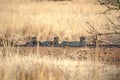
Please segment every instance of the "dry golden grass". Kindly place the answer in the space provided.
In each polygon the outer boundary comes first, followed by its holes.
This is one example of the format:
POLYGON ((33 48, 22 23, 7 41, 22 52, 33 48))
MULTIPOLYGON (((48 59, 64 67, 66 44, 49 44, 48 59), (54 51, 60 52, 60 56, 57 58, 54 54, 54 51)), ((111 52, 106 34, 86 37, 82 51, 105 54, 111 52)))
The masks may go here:
MULTIPOLYGON (((0 0, 0 38, 6 38, 10 40, 14 40, 19 42, 20 43, 26 42, 26 38, 28 37, 35 36, 41 40, 49 40, 53 39, 54 36, 59 36, 61 39, 61 41, 66 39, 71 40, 78 40, 80 36, 87 36, 86 30, 88 29, 87 26, 86 22, 90 22, 99 32, 103 31, 104 25, 109 22, 107 21, 105 16, 101 14, 100 13, 107 9, 105 6, 98 5, 95 1, 96 0, 74 0, 71 2, 66 1, 64 2, 46 2, 48 1, 42 2, 37 2, 33 0, 11 0, 13 1, 5 0, 0 0)), ((74 59, 68 58, 70 57, 66 55, 67 49, 63 49, 57 50, 49 48, 51 52, 47 52, 47 54, 43 51, 45 51, 48 49, 39 48, 35 48, 35 52, 30 50, 32 50, 32 48, 26 49, 28 51, 22 51, 25 50, 23 48, 15 47, 3 46, 5 47, 0 48, 0 80, 119 80, 120 72, 120 68, 115 65, 111 65, 103 64, 102 62, 91 60, 92 59, 86 60, 78 60, 75 58, 79 55, 75 53, 83 54, 82 53, 79 49, 75 49, 75 51, 71 51, 72 49, 68 50, 69 55, 76 59, 74 59), (49 53, 52 55, 48 55, 49 53)), ((120 15, 120 11, 113 11, 110 16, 108 13, 109 17, 113 19, 113 20, 116 24, 120 24, 116 18, 116 17, 120 15)), ((92 51, 95 52, 95 53, 100 52, 96 48, 96 52, 93 50, 89 50, 88 52, 92 53, 92 51)), ((87 56, 85 55, 81 55, 85 57, 87 56)), ((89 56, 86 57, 90 57, 90 54, 89 56)))
MULTIPOLYGON (((119 80, 120 72, 120 67, 116 67, 116 65, 110 65, 104 64, 101 62, 95 61, 89 60, 91 59, 85 60, 74 60, 66 56, 55 56, 54 57, 55 53, 51 55, 41 55, 44 51, 43 52, 42 50, 40 54, 36 54, 31 52, 25 52, 23 51, 19 52, 19 48, 15 48, 15 50, 12 48, 5 48, 5 52, 2 51, 4 51, 2 47, 0 50, 0 80, 119 80), (23 53, 28 55, 22 55, 23 53), (5 54, 7 55, 4 55, 5 54)), ((76 54, 77 56, 77 53, 72 53, 72 52, 69 54, 76 54)), ((63 53, 59 54, 62 55, 62 54, 63 53)), ((81 50, 83 50, 82 48, 81 50)), ((82 51, 81 52, 82 54, 82 51)))
MULTIPOLYGON (((22 38, 22 39, 29 36, 38 36, 42 39, 40 40, 45 40, 49 39, 50 40, 55 36, 59 36, 61 40, 64 40, 66 38, 69 40, 78 40, 80 36, 86 36, 89 34, 85 31, 88 30, 88 26, 86 23, 86 22, 90 22, 96 29, 99 32, 103 32, 104 28, 106 23, 110 23, 109 22, 104 15, 100 14, 101 13, 105 10, 108 9, 104 6, 100 6, 102 5, 95 4, 93 0, 87 1, 89 0, 83 0, 79 2, 44 2, 36 3, 38 2, 12 3, 14 2, 8 3, 6 2, 2 3, 1 1, 0 6, 0 37, 5 37, 5 36, 9 38, 16 39, 14 40, 18 39, 18 40, 22 38), (89 3, 90 2, 92 3, 89 3)), ((117 24, 119 24, 119 21, 116 20, 116 17, 119 16, 119 11, 117 11, 108 16, 117 24)))

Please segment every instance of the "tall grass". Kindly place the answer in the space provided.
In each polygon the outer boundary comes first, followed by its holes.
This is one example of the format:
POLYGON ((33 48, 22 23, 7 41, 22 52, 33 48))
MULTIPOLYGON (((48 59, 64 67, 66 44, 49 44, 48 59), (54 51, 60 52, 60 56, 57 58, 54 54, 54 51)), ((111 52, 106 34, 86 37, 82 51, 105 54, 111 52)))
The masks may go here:
MULTIPOLYGON (((66 38, 69 40, 78 40, 80 36, 86 36, 90 35, 86 32, 88 30, 88 26, 87 26, 86 22, 90 22, 95 27, 98 32, 102 32, 106 30, 102 29, 105 28, 107 23, 109 23, 109 22, 104 15, 100 14, 102 12, 107 9, 105 6, 96 5, 91 3, 92 4, 82 3, 70 3, 66 2, 66 4, 62 3, 51 3, 48 2, 44 3, 0 3, 0 19, 1 17, 0 24, 0 37, 6 37, 11 38, 18 39, 17 42, 20 38, 21 39, 31 36, 37 36, 37 35, 39 31, 39 38, 41 38, 40 40, 54 39, 52 38, 55 36, 59 36, 61 40, 64 40, 66 38)), ((117 13, 112 13, 112 15, 110 15, 110 18, 118 25, 119 25, 119 21, 116 20, 116 17, 119 16, 119 12, 115 12, 117 13)))
MULTIPOLYGON (((17 41, 17 43, 21 44, 26 42, 28 37, 32 37, 33 36, 37 37, 37 40, 49 40, 53 39, 54 36, 59 36, 61 39, 61 41, 66 39, 71 40, 78 40, 80 36, 89 36, 86 32, 87 28, 86 22, 89 21, 92 23, 99 32, 102 31, 101 26, 105 27, 104 25, 108 22, 104 16, 105 15, 98 14, 107 9, 103 6, 93 4, 95 0, 76 0, 72 2, 68 2, 58 3, 50 2, 37 3, 33 1, 29 0, 21 0, 23 1, 17 0, 10 1, 6 0, 0 0, 0 39, 6 39, 12 41, 17 41)), ((66 56, 67 48, 66 48, 59 53, 64 55, 57 55, 57 50, 55 53, 52 46, 52 48, 50 54, 52 55, 44 55, 44 50, 40 49, 38 45, 35 52, 29 50, 33 49, 31 48, 27 49, 28 52, 25 52, 18 47, 10 46, 3 46, 5 47, 0 47, 0 80, 117 80, 116 75, 118 75, 119 77, 120 68, 117 68, 116 65, 108 65, 101 63, 103 62, 96 61, 92 61, 91 58, 92 58, 91 54, 88 53, 91 52, 86 49, 86 53, 90 55, 88 55, 89 60, 78 60, 77 61, 76 56, 78 56, 77 51, 73 53, 74 52, 69 52, 70 55, 76 54, 75 56, 71 56, 76 59, 74 60, 66 56)), ((113 14, 109 16, 117 23, 115 24, 119 24, 119 23, 115 18, 115 16, 119 16, 118 12, 115 13, 111 13, 113 14)), ((94 57, 95 58, 98 53, 98 48, 95 49, 97 50, 93 50, 93 53, 96 53, 94 57)), ((81 54, 83 53, 79 51, 80 55, 81 54)), ((82 55, 86 56, 85 54, 82 55)))
MULTIPOLYGON (((13 50, 11 49, 6 48, 5 51, 6 56, 5 54, 4 56, 3 50, 1 47, 0 52, 0 80, 62 80, 60 79, 65 80, 119 80, 117 75, 119 75, 120 70, 119 66, 118 68, 114 65, 110 65, 104 64, 100 62, 95 62, 89 59, 87 60, 76 60, 70 59, 70 58, 66 56, 62 57, 63 56, 56 57, 52 54, 53 55, 46 55, 36 54, 31 52, 27 53, 22 51, 20 52, 14 49, 13 50), (28 55, 23 55, 23 53, 26 54, 28 55)), ((60 54, 62 54, 61 52, 60 54)), ((73 54, 75 54, 74 52, 73 54)))
MULTIPOLYGON (((73 3, 67 3, 66 1, 66 5, 61 3, 51 3, 45 2, 47 3, 1 3, 0 6, 0 19, 1 17, 0 24, 0 36, 4 36, 6 35, 8 37, 18 38, 18 39, 30 36, 37 36, 38 31, 40 33, 39 37, 44 40, 53 38, 53 36, 57 36, 61 37, 61 40, 64 40, 64 38, 68 38, 70 40, 78 40, 80 36, 85 35, 85 36, 89 34, 86 33, 87 27, 86 22, 89 21, 95 26, 98 31, 100 31, 102 27, 101 26, 107 23, 107 21, 104 16, 105 15, 98 14, 107 9, 103 6, 91 4, 73 3)), ((113 18, 114 18, 114 16, 110 16, 113 18)), ((119 24, 117 21, 115 22, 119 24)), ((116 16, 118 15, 117 13, 116 16)))

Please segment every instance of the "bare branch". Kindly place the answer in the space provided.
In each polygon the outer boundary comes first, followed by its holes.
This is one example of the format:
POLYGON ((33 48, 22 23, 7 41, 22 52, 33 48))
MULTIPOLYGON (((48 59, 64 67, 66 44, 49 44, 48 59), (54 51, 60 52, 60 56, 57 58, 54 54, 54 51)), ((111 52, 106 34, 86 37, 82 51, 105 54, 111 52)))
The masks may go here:
POLYGON ((92 32, 93 33, 94 33, 98 34, 97 30, 88 22, 86 22, 90 28, 92 32))
POLYGON ((115 1, 109 0, 99 0, 97 1, 101 4, 99 5, 103 5, 107 7, 108 9, 103 12, 103 14, 104 14, 112 10, 120 10, 120 0, 113 0, 115 1))
POLYGON ((119 24, 118 27, 106 14, 105 16, 113 26, 114 28, 119 29, 120 29, 120 28, 119 24))

